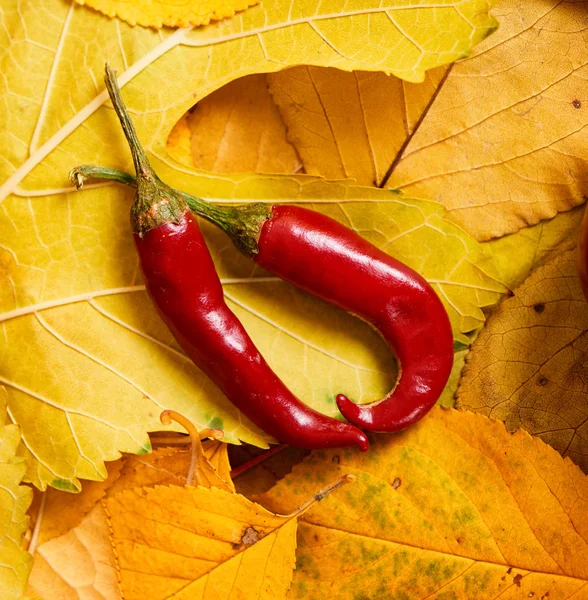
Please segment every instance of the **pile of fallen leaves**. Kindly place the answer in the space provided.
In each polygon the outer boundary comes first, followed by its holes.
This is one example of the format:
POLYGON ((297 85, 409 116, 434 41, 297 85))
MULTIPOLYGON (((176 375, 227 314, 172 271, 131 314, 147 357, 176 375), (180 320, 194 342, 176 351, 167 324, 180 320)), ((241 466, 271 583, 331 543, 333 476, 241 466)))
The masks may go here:
MULTIPOLYGON (((75 3, 65 0, 9 0, 1 6, 0 225, 0 596, 4 599, 235 598, 583 598, 588 592, 588 323, 588 312, 575 267, 575 245, 588 187, 588 7, 585 1, 533 0, 442 0, 434 5, 405 0, 337 2, 293 1, 179 3, 103 0, 75 3), (226 442, 264 448, 275 442, 240 414, 183 353, 146 296, 128 223, 131 190, 99 183, 74 192, 66 178, 71 167, 89 162, 132 171, 131 157, 101 80, 106 60, 118 71, 122 92, 154 168, 167 184, 217 202, 298 203, 333 217, 422 274, 436 290, 450 315, 455 341, 455 367, 440 404, 426 419, 401 434, 371 436, 371 451, 270 452, 231 471, 226 442), (160 436, 162 410, 178 410, 198 431, 223 430, 223 441, 194 442, 197 463, 179 434, 160 436), (356 480, 323 498, 321 491, 348 473, 356 480)), ((273 369, 299 398, 323 413, 335 416, 337 392, 364 403, 384 396, 396 379, 395 359, 379 336, 361 321, 269 275, 236 252, 223 233, 201 223, 230 304, 273 369)))
MULTIPOLYGON (((94 597, 109 599, 222 598, 383 598, 397 592, 416 599, 441 591, 453 597, 484 597, 486 589, 498 594, 519 589, 525 597, 568 598, 584 587, 588 576, 587 521, 588 480, 579 469, 541 441, 524 432, 509 435, 502 424, 479 415, 438 408, 424 421, 397 436, 372 435, 370 453, 353 450, 315 451, 266 491, 257 476, 264 463, 250 470, 241 490, 239 476, 232 482, 225 443, 214 441, 205 442, 193 484, 184 485, 191 453, 185 449, 161 448, 146 456, 129 456, 110 464, 107 480, 86 485, 73 503, 70 496, 52 489, 41 496, 34 509, 34 565, 26 594, 35 599, 94 597), (318 491, 350 474, 355 481, 326 497, 318 491)), ((293 455, 280 456, 282 464, 292 467, 293 455)))

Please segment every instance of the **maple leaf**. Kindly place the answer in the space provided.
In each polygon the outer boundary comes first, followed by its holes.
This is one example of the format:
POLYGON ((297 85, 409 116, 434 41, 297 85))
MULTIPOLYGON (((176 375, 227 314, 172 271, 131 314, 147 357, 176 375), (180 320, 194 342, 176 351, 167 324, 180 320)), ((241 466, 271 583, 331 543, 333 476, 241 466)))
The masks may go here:
POLYGON ((588 433, 586 429, 588 410, 585 358, 588 348, 588 314, 577 271, 575 251, 567 251, 541 267, 515 291, 514 297, 505 300, 493 313, 487 325, 472 346, 458 391, 458 405, 505 421, 509 429, 522 427, 530 433, 539 437, 588 471, 588 433))
POLYGON ((477 414, 436 407, 425 419, 397 435, 372 435, 370 453, 363 454, 349 450, 316 451, 259 500, 273 510, 285 511, 297 504, 310 490, 343 472, 356 474, 356 483, 313 507, 301 518, 296 567, 289 598, 366 598, 407 597, 413 599, 436 597, 465 598, 523 597, 528 598, 583 598, 588 580, 588 529, 585 517, 588 500, 588 479, 577 467, 540 440, 522 431, 509 435, 503 424, 477 414))

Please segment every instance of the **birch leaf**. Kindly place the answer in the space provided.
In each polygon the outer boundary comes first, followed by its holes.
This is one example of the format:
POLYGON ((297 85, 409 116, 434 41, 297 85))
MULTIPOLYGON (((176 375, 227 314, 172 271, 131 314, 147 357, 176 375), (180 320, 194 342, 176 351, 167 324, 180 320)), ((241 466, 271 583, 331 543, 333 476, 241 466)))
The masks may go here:
POLYGON ((119 0, 74 0, 81 5, 85 5, 98 11, 109 17, 117 17, 132 25, 139 25, 160 29, 164 26, 175 27, 184 27, 206 25, 211 22, 231 17, 237 12, 259 3, 259 0, 201 0, 194 2, 184 3, 167 0, 132 0, 131 2, 119 0))
MULTIPOLYGON (((30 576, 27 594, 35 599, 52 600, 56 598, 77 600, 91 593, 93 597, 108 600, 121 598, 117 573, 117 561, 110 539, 110 530, 104 506, 104 499, 138 486, 145 488, 172 482, 184 485, 190 462, 190 453, 183 448, 161 448, 146 456, 127 456, 109 466, 109 478, 104 482, 90 482, 85 484, 81 493, 74 496, 50 488, 44 494, 45 501, 36 517, 34 566, 30 576), (88 514, 82 519, 75 519, 85 507, 88 514)), ((203 443, 204 455, 198 460, 202 486, 208 487, 216 484, 228 491, 235 491, 229 476, 226 483, 218 477, 209 460, 223 468, 226 462, 226 444, 210 440, 203 443)))
MULTIPOLYGON (((78 491, 80 478, 99 480, 107 476, 103 461, 117 459, 120 452, 148 453, 148 431, 159 430, 158 416, 163 408, 184 413, 199 429, 211 425, 224 429, 226 442, 246 441, 261 446, 271 441, 240 414, 179 350, 145 296, 128 227, 129 196, 111 186, 73 193, 66 180, 70 168, 81 163, 99 163, 129 169, 131 157, 100 80, 106 60, 119 72, 123 93, 153 165, 168 183, 206 196, 233 200, 348 200, 371 201, 370 194, 303 178, 287 179, 216 176, 203 172, 189 174, 166 154, 165 141, 174 124, 195 102, 231 80, 257 72, 269 72, 304 63, 345 69, 384 70, 414 81, 422 80, 425 70, 461 58, 496 27, 485 0, 470 0, 415 7, 410 0, 392 0, 376 7, 362 0, 351 9, 344 3, 269 3, 208 27, 157 32, 128 26, 72 4, 51 0, 21 2, 10 0, 3 8, 2 96, 5 108, 0 117, 0 143, 5 151, 0 166, 0 224, 2 283, 0 290, 3 364, 0 368, 0 381, 8 386, 8 415, 23 428, 21 453, 27 458, 27 477, 42 489, 47 485, 78 491)), ((394 375, 391 359, 373 333, 354 324, 335 336, 342 348, 351 336, 363 349, 357 365, 339 347, 330 366, 322 367, 317 396, 303 399, 333 413, 332 393, 341 364, 352 367, 341 385, 365 401, 391 384, 394 375)), ((252 338, 266 351, 285 339, 296 347, 295 327, 276 327, 266 313, 251 313, 251 307, 260 301, 257 279, 248 286, 253 269, 245 259, 237 259, 222 236, 208 235, 212 247, 237 312, 259 325, 252 338), (245 302, 248 289, 255 300, 245 302)), ((503 288, 473 266, 473 293, 453 317, 468 330, 483 322, 478 297, 492 305, 503 288)), ((315 334, 309 342, 303 336, 297 357, 281 375, 287 382, 297 378, 307 390, 304 360, 334 355, 315 334)), ((306 316, 305 330, 313 332, 317 322, 324 323, 332 313, 316 302, 306 316)), ((462 246, 461 233, 439 235, 462 246)), ((279 292, 275 296, 299 300, 293 291, 279 292)), ((339 315, 333 324, 346 324, 353 319, 339 315)), ((390 202, 390 193, 380 192, 384 206, 390 202)), ((380 239, 390 244, 389 229, 380 239)), ((418 221, 422 206, 412 211, 418 221)), ((469 257, 459 264, 469 270, 469 257)))
POLYGON ((538 439, 522 431, 509 435, 502 424, 478 414, 436 408, 423 420, 398 435, 373 435, 369 454, 345 450, 315 452, 261 499, 273 510, 288 510, 320 483, 347 472, 357 475, 357 482, 309 509, 300 522, 296 570, 288 598, 338 599, 423 598, 584 598, 588 579, 588 480, 578 467, 538 439))
POLYGON ((135 488, 113 496, 106 503, 112 530, 114 547, 118 558, 121 585, 126 600, 149 598, 155 600, 205 597, 205 589, 216 598, 246 598, 273 599, 284 598, 290 582, 295 560, 297 518, 274 515, 243 497, 216 488, 161 486, 154 489, 135 488))
POLYGON ((586 366, 588 353, 588 310, 581 288, 577 271, 575 251, 568 251, 541 267, 516 290, 514 297, 505 300, 494 312, 472 347, 458 392, 458 405, 505 421, 509 430, 521 427, 549 443, 564 456, 568 456, 588 472, 588 395, 586 366))

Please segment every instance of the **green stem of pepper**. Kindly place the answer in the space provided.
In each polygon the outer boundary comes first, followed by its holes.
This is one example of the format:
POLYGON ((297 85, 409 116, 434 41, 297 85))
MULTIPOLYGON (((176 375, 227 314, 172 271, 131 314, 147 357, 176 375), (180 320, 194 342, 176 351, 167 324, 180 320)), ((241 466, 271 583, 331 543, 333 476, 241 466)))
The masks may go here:
MULTIPOLYGON (((222 207, 179 190, 174 190, 181 195, 192 212, 219 227, 228 234, 237 248, 248 257, 256 255, 259 251, 258 242, 261 229, 265 221, 271 217, 271 205, 260 203, 238 206, 222 207)), ((136 176, 123 171, 107 167, 91 165, 82 165, 71 170, 69 177, 77 189, 81 189, 86 180, 109 180, 131 187, 137 188, 136 176)))

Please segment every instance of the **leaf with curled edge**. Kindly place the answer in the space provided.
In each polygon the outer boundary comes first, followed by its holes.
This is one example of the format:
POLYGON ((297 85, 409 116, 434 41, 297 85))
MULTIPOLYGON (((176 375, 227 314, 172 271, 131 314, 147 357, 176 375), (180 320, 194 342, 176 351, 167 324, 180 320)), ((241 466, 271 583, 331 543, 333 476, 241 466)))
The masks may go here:
POLYGON ((494 312, 472 347, 458 391, 457 400, 458 406, 503 420, 509 429, 521 427, 539 437, 588 471, 588 399, 586 360, 588 353, 588 312, 578 276, 575 251, 566 251, 540 268, 515 290, 514 297, 506 299, 494 312))
POLYGON ((429 598, 552 598, 576 600, 584 597, 588 583, 588 478, 568 459, 563 459, 553 448, 521 430, 510 435, 501 422, 473 413, 435 407, 427 417, 398 435, 374 434, 369 453, 361 454, 352 450, 315 451, 271 490, 258 499, 272 510, 287 511, 312 489, 342 472, 356 474, 357 482, 310 509, 300 520, 296 570, 288 598, 338 599, 408 597, 415 600, 429 598))

